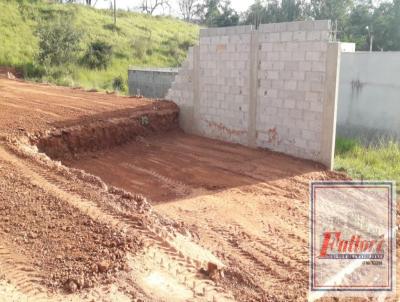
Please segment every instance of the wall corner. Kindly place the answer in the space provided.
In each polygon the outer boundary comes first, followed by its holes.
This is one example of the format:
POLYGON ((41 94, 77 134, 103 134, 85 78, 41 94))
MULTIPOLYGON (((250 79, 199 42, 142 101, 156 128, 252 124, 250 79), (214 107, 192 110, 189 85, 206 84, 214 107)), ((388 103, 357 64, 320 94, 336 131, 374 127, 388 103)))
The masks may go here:
POLYGON ((328 46, 326 62, 326 76, 323 106, 322 134, 321 139, 321 149, 320 162, 326 166, 330 170, 332 170, 334 166, 334 156, 335 150, 336 130, 337 106, 338 98, 339 78, 340 70, 341 48, 341 43, 335 42, 333 43, 328 43, 328 46))

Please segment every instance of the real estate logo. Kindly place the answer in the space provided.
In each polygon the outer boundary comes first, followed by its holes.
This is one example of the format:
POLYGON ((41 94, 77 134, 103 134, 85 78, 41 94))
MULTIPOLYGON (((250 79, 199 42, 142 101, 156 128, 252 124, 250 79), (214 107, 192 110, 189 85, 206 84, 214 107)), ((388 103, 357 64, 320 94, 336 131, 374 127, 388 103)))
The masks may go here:
POLYGON ((395 190, 393 182, 312 182, 310 187, 311 199, 310 224, 310 291, 309 300, 314 300, 324 296, 357 296, 361 297, 374 296, 385 297, 395 293, 396 246, 396 219, 395 190))

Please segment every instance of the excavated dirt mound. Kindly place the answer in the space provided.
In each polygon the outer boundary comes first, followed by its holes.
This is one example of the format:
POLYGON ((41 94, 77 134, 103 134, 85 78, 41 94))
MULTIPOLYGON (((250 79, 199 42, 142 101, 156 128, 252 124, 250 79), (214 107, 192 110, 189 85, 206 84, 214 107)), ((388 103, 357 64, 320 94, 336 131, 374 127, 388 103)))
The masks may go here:
POLYGON ((126 238, 120 233, 92 219, 88 216, 76 210, 60 197, 50 193, 16 171, 12 164, 0 160, 0 211, 1 221, 0 226, 3 242, 7 242, 8 248, 15 251, 29 259, 29 264, 41 273, 44 278, 40 281, 51 290, 62 287, 71 292, 87 287, 91 287, 96 283, 106 282, 107 278, 106 272, 115 272, 124 268, 125 262, 124 257, 125 251, 129 249, 135 252, 140 246, 135 238, 126 238))
POLYGON ((32 139, 31 143, 37 145, 40 152, 44 152, 53 159, 63 159, 75 157, 79 154, 98 150, 102 150, 125 144, 135 139, 140 136, 145 136, 178 128, 178 113, 176 109, 171 109, 171 103, 161 103, 153 105, 151 109, 146 108, 131 110, 124 110, 118 117, 106 116, 103 114, 100 121, 89 121, 85 120, 79 121, 74 121, 75 125, 67 127, 63 127, 40 136, 36 139, 32 139))

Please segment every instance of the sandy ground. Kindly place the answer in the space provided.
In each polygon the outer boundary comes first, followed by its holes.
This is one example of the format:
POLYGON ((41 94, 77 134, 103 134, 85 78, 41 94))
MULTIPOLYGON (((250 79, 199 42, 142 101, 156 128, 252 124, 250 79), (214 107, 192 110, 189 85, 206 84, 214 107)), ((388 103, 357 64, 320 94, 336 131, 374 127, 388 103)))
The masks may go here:
POLYGON ((345 175, 326 171, 318 164, 263 150, 257 150, 182 133, 176 126, 177 109, 174 103, 124 97, 0 79, 0 301, 305 301, 308 287, 308 190, 310 180, 344 179, 345 175), (43 151, 63 162, 54 161, 39 151, 43 151))

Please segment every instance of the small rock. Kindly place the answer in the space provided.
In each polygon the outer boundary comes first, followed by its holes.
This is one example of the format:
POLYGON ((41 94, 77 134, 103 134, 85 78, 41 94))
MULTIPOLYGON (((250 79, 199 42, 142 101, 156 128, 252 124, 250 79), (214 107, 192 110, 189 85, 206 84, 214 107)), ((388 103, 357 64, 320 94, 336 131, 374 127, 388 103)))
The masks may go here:
POLYGON ((215 264, 211 262, 208 262, 207 271, 207 272, 210 276, 214 274, 216 270, 217 271, 218 270, 218 266, 215 264))
POLYGON ((78 287, 77 283, 74 280, 70 279, 65 283, 65 288, 68 292, 73 293, 77 291, 78 287))
POLYGON ((213 263, 209 262, 208 264, 207 273, 210 279, 216 281, 220 280, 220 279, 224 278, 224 274, 222 269, 219 269, 217 265, 213 263))
POLYGON ((107 272, 109 270, 110 266, 110 265, 109 261, 104 260, 102 261, 97 264, 98 270, 101 273, 107 272))
POLYGON ((97 264, 93 264, 91 269, 92 271, 92 273, 97 273, 98 271, 98 265, 97 264))
POLYGON ((36 239, 38 236, 36 233, 32 232, 31 231, 28 235, 28 238, 32 239, 36 239))

